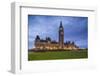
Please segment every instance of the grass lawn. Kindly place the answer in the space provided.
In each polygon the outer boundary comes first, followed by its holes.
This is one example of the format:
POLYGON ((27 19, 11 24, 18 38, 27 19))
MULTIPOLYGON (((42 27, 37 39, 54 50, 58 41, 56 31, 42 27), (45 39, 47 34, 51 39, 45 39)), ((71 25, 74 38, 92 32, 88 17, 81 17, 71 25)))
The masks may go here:
POLYGON ((78 51, 55 51, 49 52, 51 51, 45 52, 29 52, 28 55, 28 59, 29 61, 34 60, 47 60, 60 59, 75 59, 84 58, 88 58, 88 54, 87 50, 80 50, 78 51))

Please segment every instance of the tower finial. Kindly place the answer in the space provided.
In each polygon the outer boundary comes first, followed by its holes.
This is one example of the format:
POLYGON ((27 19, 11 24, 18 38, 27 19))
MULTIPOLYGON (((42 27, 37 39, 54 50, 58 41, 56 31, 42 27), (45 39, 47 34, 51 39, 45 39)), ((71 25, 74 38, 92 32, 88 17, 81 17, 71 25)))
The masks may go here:
POLYGON ((60 28, 63 28, 62 23, 62 21, 60 21, 60 28))
POLYGON ((62 25, 62 21, 60 21, 60 25, 62 25))

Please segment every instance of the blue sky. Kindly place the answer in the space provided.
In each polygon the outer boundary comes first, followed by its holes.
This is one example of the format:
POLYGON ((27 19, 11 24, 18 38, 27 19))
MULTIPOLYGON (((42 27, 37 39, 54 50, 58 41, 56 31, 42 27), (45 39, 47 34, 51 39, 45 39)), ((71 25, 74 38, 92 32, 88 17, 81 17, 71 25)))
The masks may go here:
POLYGON ((59 34, 58 33, 58 29, 60 25, 60 22, 61 20, 64 28, 64 42, 69 41, 74 41, 76 45, 77 45, 81 48, 87 48, 88 46, 88 17, 84 17, 72 16, 54 16, 38 15, 28 15, 28 47, 29 49, 34 47, 34 42, 36 35, 39 35, 41 39, 46 39, 44 38, 49 37, 53 40, 56 40, 58 43, 58 38, 59 34))

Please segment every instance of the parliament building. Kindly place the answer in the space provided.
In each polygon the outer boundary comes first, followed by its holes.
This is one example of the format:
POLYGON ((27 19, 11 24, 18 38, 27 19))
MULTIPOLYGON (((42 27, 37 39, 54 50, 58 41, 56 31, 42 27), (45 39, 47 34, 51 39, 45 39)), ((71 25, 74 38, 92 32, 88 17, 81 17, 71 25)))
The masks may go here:
POLYGON ((54 50, 58 49, 56 50, 60 49, 69 50, 74 50, 72 49, 76 50, 80 48, 73 42, 69 41, 64 42, 64 29, 61 21, 60 24, 58 31, 59 35, 59 38, 57 39, 59 39, 57 43, 57 41, 53 41, 50 37, 46 37, 46 39, 41 39, 38 34, 37 37, 36 35, 34 46, 35 44, 35 49, 42 50, 54 50))

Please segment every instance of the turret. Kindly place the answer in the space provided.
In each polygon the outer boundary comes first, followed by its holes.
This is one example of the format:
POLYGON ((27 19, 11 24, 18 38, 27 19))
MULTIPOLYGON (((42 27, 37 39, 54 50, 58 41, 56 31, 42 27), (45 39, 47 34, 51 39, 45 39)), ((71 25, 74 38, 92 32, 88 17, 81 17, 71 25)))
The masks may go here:
POLYGON ((50 37, 46 37, 46 40, 49 44, 51 42, 51 38, 50 37))
POLYGON ((40 41, 40 39, 39 35, 37 35, 35 41, 38 42, 40 41))

